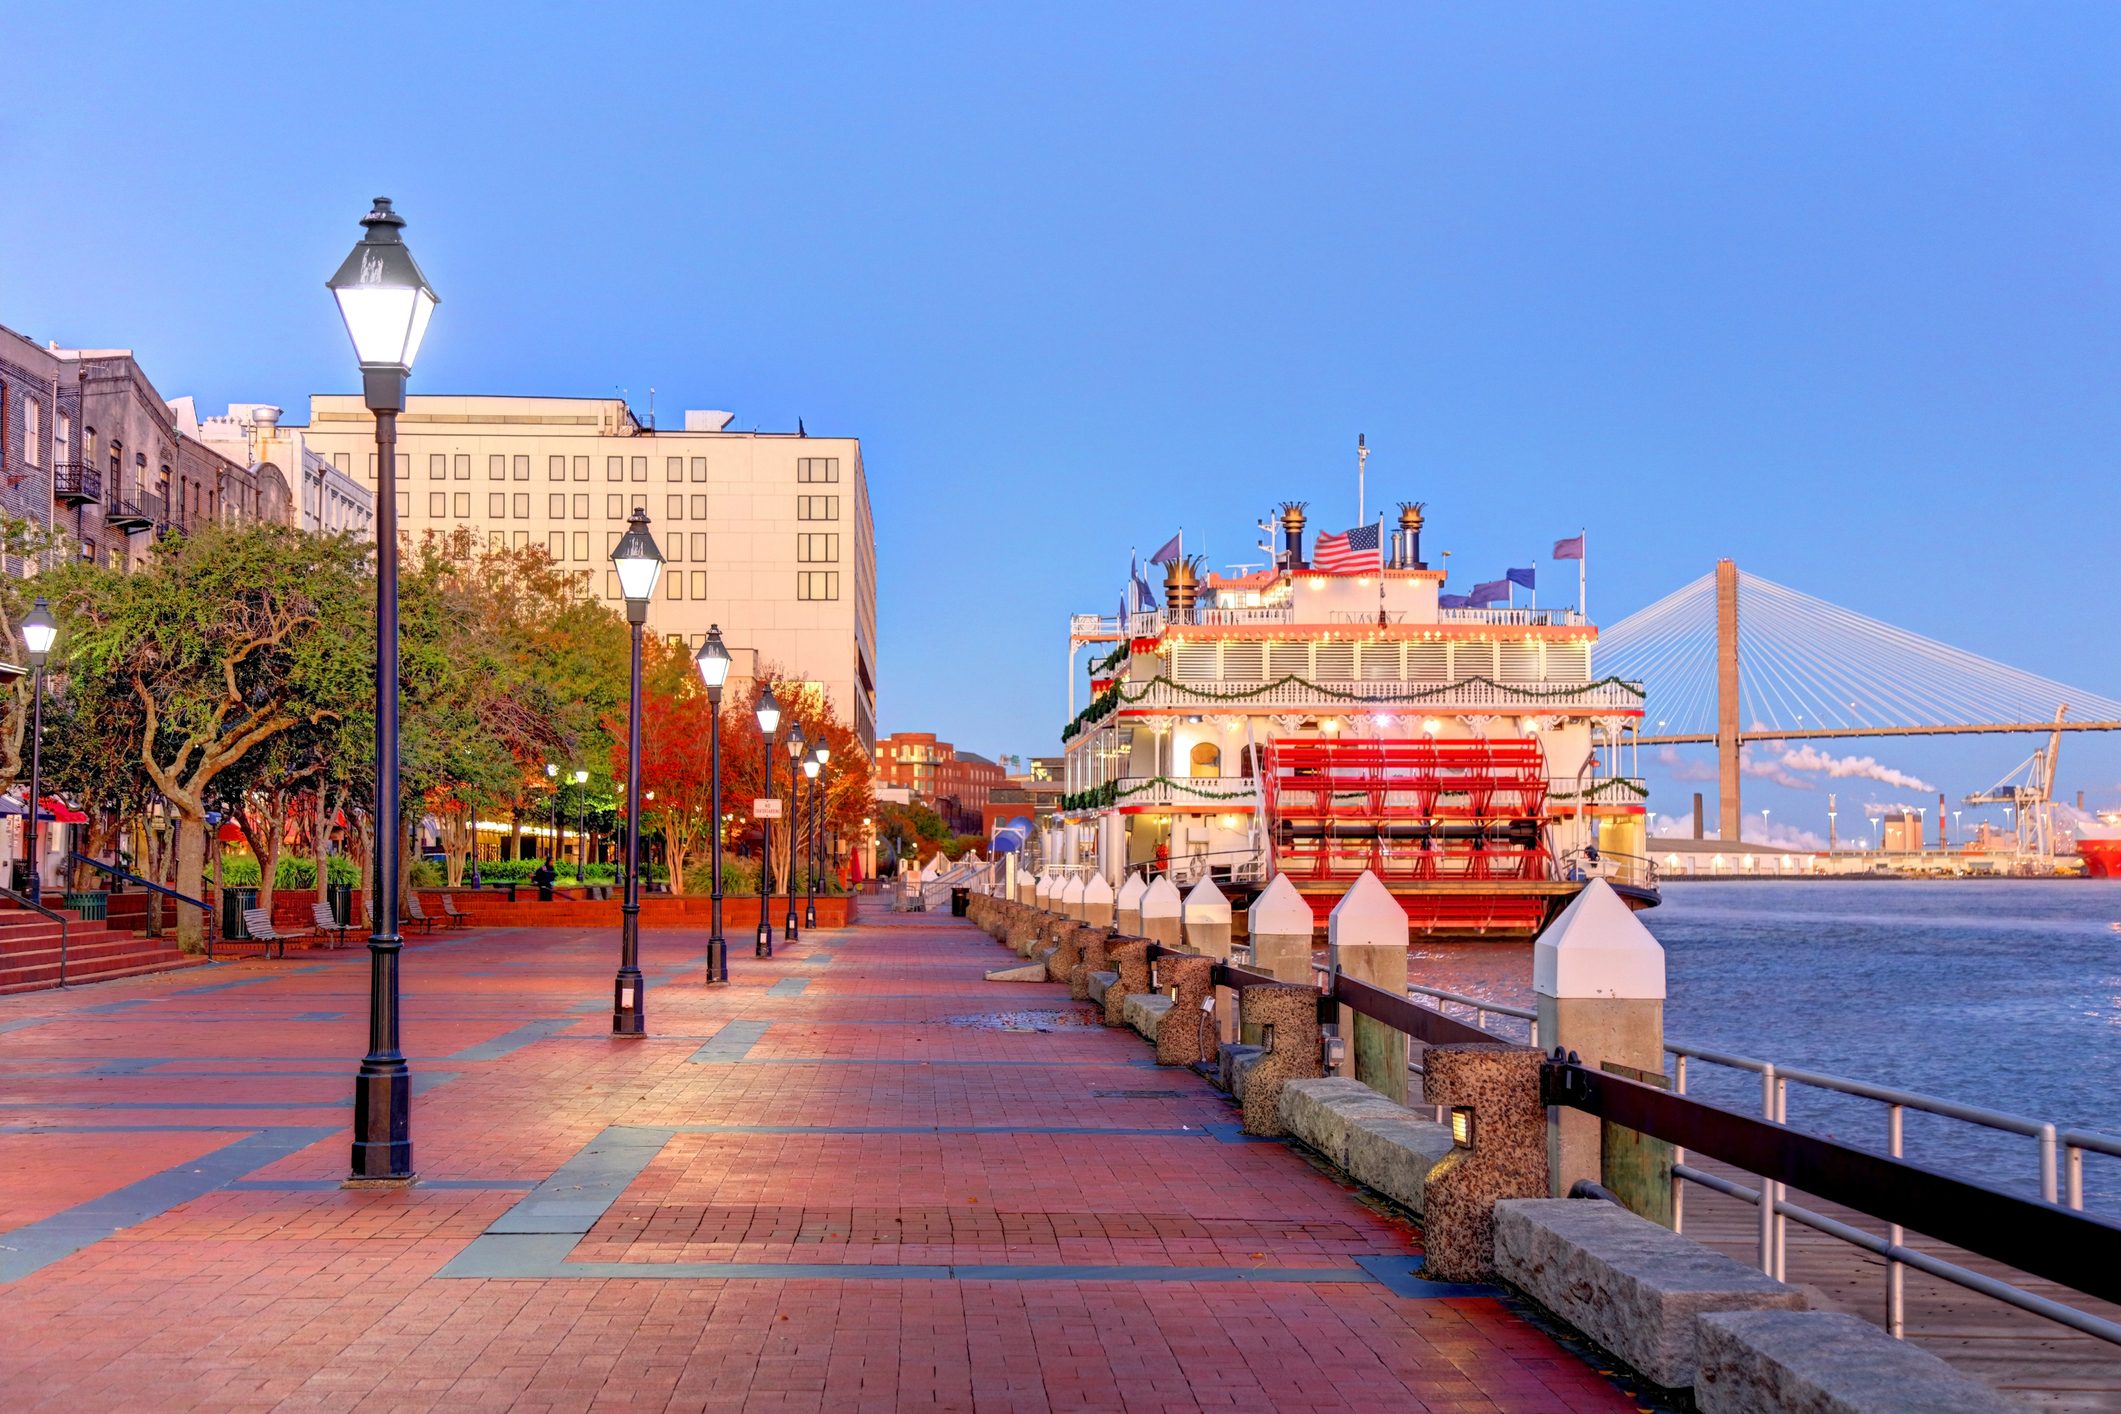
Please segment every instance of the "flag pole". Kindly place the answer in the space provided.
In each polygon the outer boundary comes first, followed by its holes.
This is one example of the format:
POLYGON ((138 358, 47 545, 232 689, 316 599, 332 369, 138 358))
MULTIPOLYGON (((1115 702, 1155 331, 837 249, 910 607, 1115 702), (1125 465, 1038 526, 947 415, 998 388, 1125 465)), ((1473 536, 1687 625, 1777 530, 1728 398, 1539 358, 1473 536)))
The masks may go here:
POLYGON ((1587 603, 1587 529, 1580 527, 1579 536, 1580 545, 1579 562, 1579 602, 1578 607, 1579 617, 1588 624, 1587 603))
POLYGON ((1533 578, 1534 582, 1528 591, 1528 603, 1530 608, 1536 610, 1536 577, 1537 561, 1535 557, 1532 561, 1533 578))
MULTIPOLYGON (((1366 434, 1358 433, 1358 526, 1366 517, 1366 462, 1369 454, 1366 443, 1366 434)), ((1380 518, 1380 530, 1383 523, 1380 518)))

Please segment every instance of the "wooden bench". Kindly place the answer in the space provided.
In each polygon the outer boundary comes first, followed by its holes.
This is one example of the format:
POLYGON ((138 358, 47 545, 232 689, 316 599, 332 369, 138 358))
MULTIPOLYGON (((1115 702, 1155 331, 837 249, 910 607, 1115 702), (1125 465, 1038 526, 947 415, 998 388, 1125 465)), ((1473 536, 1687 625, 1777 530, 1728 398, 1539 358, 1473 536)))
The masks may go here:
POLYGON ((421 903, 420 896, 416 890, 407 893, 404 915, 405 921, 422 927, 431 932, 436 925, 437 920, 426 914, 421 903))
POLYGON ((312 906, 313 928, 318 936, 337 935, 335 946, 344 946, 350 925, 338 922, 329 906, 322 902, 314 902, 312 906))
POLYGON ((450 927, 455 928, 471 926, 472 920, 469 915, 456 906, 452 895, 448 893, 438 895, 441 913, 450 927))
POLYGON ((249 935, 248 939, 223 939, 222 946, 247 942, 258 942, 269 954, 271 947, 278 946, 278 955, 284 959, 287 936, 275 930, 268 912, 261 908, 249 908, 242 911, 245 928, 249 935))

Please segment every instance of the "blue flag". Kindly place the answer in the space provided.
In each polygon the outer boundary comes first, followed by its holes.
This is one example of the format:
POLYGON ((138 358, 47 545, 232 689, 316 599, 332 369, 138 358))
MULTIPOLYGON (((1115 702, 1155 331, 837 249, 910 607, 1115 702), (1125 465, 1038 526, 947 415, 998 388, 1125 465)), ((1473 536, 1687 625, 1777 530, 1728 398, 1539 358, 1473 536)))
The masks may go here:
POLYGON ((1169 564, 1176 560, 1180 553, 1182 542, 1182 532, 1170 540, 1151 556, 1151 564, 1169 564))
POLYGON ((1439 607, 1446 609, 1461 609, 1471 607, 1471 598, 1465 595, 1440 594, 1438 599, 1439 607))
POLYGON ((1496 581, 1477 583, 1473 588, 1470 598, 1470 607, 1482 607, 1508 601, 1510 580, 1506 579, 1496 581))
POLYGON ((1506 570, 1506 581, 1529 589, 1536 589, 1536 566, 1529 568, 1511 568, 1506 570))

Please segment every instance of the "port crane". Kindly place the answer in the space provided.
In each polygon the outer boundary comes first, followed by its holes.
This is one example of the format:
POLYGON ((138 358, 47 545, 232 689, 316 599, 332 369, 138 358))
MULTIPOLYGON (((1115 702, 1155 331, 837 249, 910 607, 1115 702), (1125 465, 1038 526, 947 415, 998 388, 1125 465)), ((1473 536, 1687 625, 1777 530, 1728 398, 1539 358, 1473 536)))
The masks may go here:
POLYGON ((2042 862, 2051 858, 2054 851, 2052 802, 2061 738, 2068 706, 2064 704, 2058 707, 2048 742, 1986 790, 1964 796, 1964 805, 2002 805, 2015 812, 2014 842, 2016 854, 2030 853, 2042 862))

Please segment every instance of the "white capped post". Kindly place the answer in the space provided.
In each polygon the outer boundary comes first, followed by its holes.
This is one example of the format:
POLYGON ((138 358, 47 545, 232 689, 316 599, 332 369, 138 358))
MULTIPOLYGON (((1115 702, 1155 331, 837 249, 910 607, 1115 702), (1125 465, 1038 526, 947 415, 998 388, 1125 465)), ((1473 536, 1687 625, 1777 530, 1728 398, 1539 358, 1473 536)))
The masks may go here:
POLYGON ((1117 893, 1116 900, 1117 929, 1122 935, 1137 936, 1141 935, 1141 901, 1148 888, 1139 871, 1129 874, 1117 893))
MULTIPOLYGON (((1376 874, 1365 869, 1334 907, 1328 919, 1328 964, 1337 972, 1403 998, 1407 983, 1407 949, 1410 933, 1408 916, 1376 874)), ((1406 1103, 1407 1041, 1405 1034, 1342 1005, 1339 1020, 1353 1078, 1398 1103, 1406 1103)))
POLYGON ((1112 886, 1102 874, 1092 874, 1084 886, 1082 920, 1091 925, 1109 928, 1112 924, 1115 902, 1115 894, 1112 886))
POLYGON ((1140 900, 1141 936, 1168 947, 1177 948, 1182 944, 1183 899, 1168 877, 1161 875, 1147 887, 1140 900))

